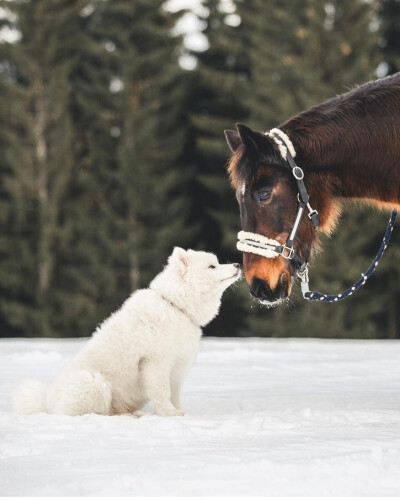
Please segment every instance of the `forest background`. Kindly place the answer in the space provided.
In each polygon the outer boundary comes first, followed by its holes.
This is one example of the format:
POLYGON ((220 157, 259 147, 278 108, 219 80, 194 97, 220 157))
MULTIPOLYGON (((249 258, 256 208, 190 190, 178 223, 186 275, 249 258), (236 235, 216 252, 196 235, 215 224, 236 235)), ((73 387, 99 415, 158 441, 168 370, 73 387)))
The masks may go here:
MULTIPOLYGON (((238 206, 225 169, 229 151, 222 132, 240 121, 257 130, 268 130, 296 113, 365 82, 400 70, 400 0, 203 0, 181 2, 177 0, 0 0, 0 337, 66 337, 87 336, 137 288, 144 287, 161 270, 174 246, 215 252, 222 262, 242 260, 235 246, 240 224, 238 206)), ((341 304, 311 304, 302 300, 297 286, 290 304, 270 310, 260 306, 250 297, 245 281, 225 294, 220 315, 205 330, 206 335, 347 338, 400 338, 400 236, 398 228, 380 267, 364 289, 341 304)), ((311 268, 311 287, 331 294, 348 287, 367 268, 379 245, 389 215, 363 207, 348 206, 332 239, 323 239, 323 250, 311 268)))

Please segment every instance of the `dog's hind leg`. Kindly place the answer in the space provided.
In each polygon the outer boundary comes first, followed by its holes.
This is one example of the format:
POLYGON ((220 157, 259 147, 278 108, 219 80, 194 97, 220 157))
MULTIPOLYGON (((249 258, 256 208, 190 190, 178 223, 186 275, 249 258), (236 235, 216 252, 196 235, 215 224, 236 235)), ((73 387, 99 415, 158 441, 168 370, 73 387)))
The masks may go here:
POLYGON ((156 362, 147 361, 142 364, 141 373, 141 379, 146 397, 153 403, 156 414, 160 416, 182 416, 185 414, 182 410, 175 408, 171 401, 170 374, 170 370, 168 366, 163 366, 156 362))
POLYGON ((63 376, 50 391, 48 399, 48 411, 55 414, 78 415, 93 413, 104 415, 110 415, 111 411, 112 393, 110 384, 103 375, 96 371, 84 370, 73 370, 63 376))

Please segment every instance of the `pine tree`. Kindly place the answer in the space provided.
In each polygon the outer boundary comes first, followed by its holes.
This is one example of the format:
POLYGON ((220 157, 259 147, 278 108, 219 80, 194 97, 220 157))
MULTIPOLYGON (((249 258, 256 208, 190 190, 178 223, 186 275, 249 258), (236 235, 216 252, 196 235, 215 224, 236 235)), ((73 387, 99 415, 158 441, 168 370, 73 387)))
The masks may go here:
MULTIPOLYGON (((257 129, 267 130, 300 111, 345 91, 356 83, 360 84, 372 78, 376 67, 376 34, 369 29, 376 16, 376 4, 357 1, 336 0, 324 4, 315 0, 303 2, 263 2, 259 0, 237 2, 249 49, 250 85, 251 89, 247 103, 250 110, 250 126, 257 129)), ((274 311, 259 310, 251 316, 251 331, 268 336, 324 336, 331 337, 376 335, 376 327, 373 323, 372 313, 368 315, 355 297, 337 306, 306 304, 297 288, 288 309, 278 308, 274 311)), ((353 231, 368 224, 371 220, 371 213, 344 217, 332 241, 323 241, 324 252, 316 261, 310 272, 312 289, 334 292, 351 285, 351 271, 358 272, 354 268, 354 255, 363 255, 362 240, 353 231), (343 248, 351 249, 355 252, 343 252, 343 248), (344 274, 338 277, 341 268, 344 274)), ((369 234, 373 236, 380 225, 373 221, 369 234)))
POLYGON ((119 101, 119 111, 121 135, 118 151, 119 177, 121 188, 121 198, 122 230, 125 234, 125 239, 131 290, 147 285, 165 263, 174 245, 186 246, 187 238, 182 228, 187 216, 185 209, 187 195, 184 191, 184 182, 191 173, 182 162, 181 157, 186 138, 182 112, 186 91, 181 69, 178 64, 180 37, 172 37, 172 28, 180 13, 173 14, 163 9, 163 1, 152 2, 119 0, 112 3, 109 21, 120 58, 117 76, 122 83, 119 101))
POLYGON ((380 5, 379 17, 381 22, 380 29, 380 39, 379 41, 380 53, 382 61, 386 66, 385 73, 387 75, 400 71, 400 0, 381 0, 380 5))
POLYGON ((111 1, 87 2, 54 1, 49 2, 14 2, 12 6, 22 37, 19 43, 6 45, 2 55, 5 77, 0 81, 10 95, 9 106, 1 110, 8 127, 1 127, 0 139, 7 142, 6 154, 1 167, 6 175, 0 192, 4 207, 0 248, 8 265, 3 270, 0 311, 5 330, 27 335, 88 335, 99 320, 116 308, 132 289, 147 284, 165 262, 175 244, 186 246, 191 230, 182 231, 187 196, 183 185, 192 173, 182 154, 186 138, 182 113, 187 88, 178 65, 180 39, 172 37, 171 31, 177 16, 163 11, 161 2, 150 5, 146 2, 111 1), (47 189, 43 209, 39 194, 32 189, 36 180, 29 180, 31 159, 38 150, 41 154, 42 176, 52 176, 50 185, 45 177, 41 182, 47 189), (35 87, 44 93, 40 117, 29 99, 35 87), (35 70, 42 76, 42 85, 34 86, 35 70), (15 213, 20 214, 20 227, 14 223, 15 213), (27 138, 23 148, 20 140, 24 134, 27 138), (35 149, 34 139, 43 141, 35 149))
POLYGON ((8 121, 14 134, 10 134, 6 149, 7 163, 9 174, 5 188, 8 208, 7 218, 3 221, 11 241, 6 247, 18 253, 9 255, 10 270, 14 275, 15 288, 9 294, 5 292, 2 302, 2 312, 9 317, 11 326, 18 329, 30 326, 33 332, 41 331, 45 336, 50 333, 48 300, 54 267, 53 249, 56 243, 56 229, 61 199, 70 175, 71 164, 66 158, 62 170, 58 168, 62 151, 60 143, 68 149, 71 138, 71 127, 65 104, 69 89, 63 78, 66 67, 65 62, 57 58, 57 30, 60 22, 54 18, 54 10, 44 2, 14 3, 10 5, 18 19, 18 28, 22 34, 21 41, 13 45, 7 44, 3 49, 4 63, 15 71, 15 81, 5 81, 9 98, 5 104, 8 121), (13 107, 13 103, 18 100, 19 106, 13 107), (40 22, 41 30, 36 29, 40 22))
POLYGON ((0 88, 3 101, 0 107, 0 120, 3 125, 0 129, 0 142, 2 153, 0 160, 0 201, 1 205, 0 216, 0 256, 2 264, 0 271, 0 317, 1 331, 4 335, 21 336, 23 327, 34 315, 32 300, 31 284, 35 282, 35 264, 31 255, 34 242, 30 228, 34 221, 32 214, 34 185, 32 185, 31 178, 24 175, 23 166, 27 164, 27 155, 21 145, 27 142, 27 128, 25 122, 28 97, 24 89, 17 86, 17 73, 14 64, 7 59, 7 47, 5 43, 0 49, 1 59, 1 71, 0 88))
MULTIPOLYGON (((198 65, 192 76, 192 88, 188 105, 190 116, 190 131, 191 139, 187 151, 187 161, 191 163, 193 170, 192 180, 188 188, 192 194, 189 224, 196 229, 191 245, 195 249, 215 252, 221 262, 234 262, 239 260, 240 256, 236 249, 236 235, 239 229, 238 209, 234 194, 227 179, 225 167, 229 156, 229 151, 223 135, 223 130, 232 128, 235 122, 246 120, 248 115, 244 99, 247 89, 247 63, 244 45, 241 41, 240 26, 235 26, 231 19, 234 13, 227 9, 224 2, 216 0, 203 0, 203 6, 208 14, 202 20, 204 27, 203 33, 208 40, 208 47, 205 51, 192 53, 197 59, 198 65)), ((220 314, 204 331, 209 335, 238 335, 241 330, 245 328, 246 321, 244 312, 248 298, 246 287, 242 284, 233 291, 227 291, 224 297, 220 314)))
POLYGON ((129 290, 126 275, 126 257, 122 251, 124 239, 118 214, 121 187, 118 178, 118 168, 117 149, 119 144, 118 127, 118 99, 113 83, 119 64, 109 26, 110 3, 102 1, 89 4, 85 2, 66 3, 72 9, 64 27, 62 51, 72 62, 70 71, 67 76, 71 86, 71 91, 68 104, 74 131, 74 141, 70 152, 73 157, 73 173, 63 203, 61 218, 60 243, 57 249, 58 261, 56 280, 59 284, 54 293, 54 309, 64 311, 69 314, 54 315, 54 329, 65 336, 89 335, 97 324, 120 305, 129 290))
POLYGON ((107 226, 106 215, 110 208, 102 180, 108 176, 109 160, 112 156, 109 120, 105 119, 109 108, 109 84, 111 76, 107 69, 107 54, 101 29, 101 14, 104 4, 92 5, 88 11, 84 1, 45 1, 15 2, 8 5, 15 17, 15 23, 22 36, 19 42, 2 46, 3 67, 11 68, 12 78, 3 78, 2 83, 7 89, 8 98, 3 109, 8 134, 5 158, 7 173, 3 188, 4 212, 2 232, 4 239, 3 249, 9 264, 2 268, 1 313, 3 323, 15 333, 33 336, 88 335, 97 321, 103 297, 114 290, 107 266, 101 257, 111 253, 105 244, 110 238, 102 232, 107 226))
MULTIPOLYGON (((374 290, 376 299, 377 306, 374 312, 374 319, 379 329, 378 335, 381 337, 400 338, 400 312, 398 306, 400 299, 400 295, 398 267, 396 263, 400 256, 400 238, 396 227, 388 251, 388 255, 381 264, 379 269, 380 273, 376 278, 374 290)), ((380 21, 379 57, 385 66, 384 74, 389 75, 394 73, 400 71, 400 0, 382 0, 380 3, 379 17, 380 21)), ((384 218, 381 217, 380 225, 384 226, 384 218)))
MULTIPOLYGON (((203 18, 209 49, 194 54, 199 64, 193 72, 182 69, 178 63, 183 41, 171 32, 181 13, 166 12, 163 1, 127 0, 17 0, 0 4, 9 14, 0 21, 19 31, 21 37, 13 43, 0 43, 0 148, 0 327, 1 335, 68 336, 89 335, 97 323, 117 307, 131 290, 144 286, 157 274, 175 245, 216 252, 221 261, 238 261, 241 257, 235 249, 239 220, 238 208, 224 168, 229 154, 222 132, 240 120, 259 130, 268 129, 300 111, 372 78, 379 61, 387 62, 389 73, 398 69, 398 0, 364 2, 360 0, 290 1, 237 0, 235 6, 223 0, 203 0, 208 15, 203 18)), ((298 296, 288 307, 267 311, 251 301, 244 280, 235 292, 226 291, 220 317, 205 330, 212 335, 318 336, 337 337, 399 337, 400 330, 398 273, 395 268, 400 246, 396 233, 385 258, 368 285, 355 296, 339 305, 307 304, 298 296)), ((351 209, 345 212, 334 239, 322 241, 324 250, 311 269, 311 288, 332 292, 345 288, 368 266, 380 242, 388 215, 351 209)))

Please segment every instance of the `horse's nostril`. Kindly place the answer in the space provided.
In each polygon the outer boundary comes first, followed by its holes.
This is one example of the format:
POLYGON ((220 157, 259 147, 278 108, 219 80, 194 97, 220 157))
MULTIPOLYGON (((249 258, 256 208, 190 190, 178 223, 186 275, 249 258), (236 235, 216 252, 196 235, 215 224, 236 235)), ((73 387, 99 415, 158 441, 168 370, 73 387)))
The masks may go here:
POLYGON ((278 282, 277 287, 273 290, 271 290, 270 286, 264 281, 260 279, 256 278, 253 279, 250 287, 250 291, 251 295, 260 300, 270 302, 275 302, 284 299, 288 298, 288 282, 286 274, 282 273, 278 282))
POLYGON ((277 301, 271 289, 268 284, 264 281, 258 278, 254 278, 251 284, 250 289, 250 293, 256 298, 260 300, 264 300, 270 302, 277 301))
POLYGON ((288 282, 287 277, 285 273, 282 273, 281 278, 280 276, 279 284, 275 292, 278 296, 279 294, 279 298, 284 299, 288 297, 288 282))
POLYGON ((238 263, 234 263, 233 266, 237 268, 240 268, 240 264, 238 263))

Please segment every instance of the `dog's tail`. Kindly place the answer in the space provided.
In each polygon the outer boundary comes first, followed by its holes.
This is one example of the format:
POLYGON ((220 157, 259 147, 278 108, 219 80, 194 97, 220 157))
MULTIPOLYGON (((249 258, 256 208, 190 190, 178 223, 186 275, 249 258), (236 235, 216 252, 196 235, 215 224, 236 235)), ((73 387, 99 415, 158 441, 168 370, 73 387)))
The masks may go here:
POLYGON ((36 380, 28 379, 22 381, 15 391, 12 396, 12 408, 15 413, 22 414, 31 414, 45 412, 47 411, 47 387, 42 383, 36 380))

